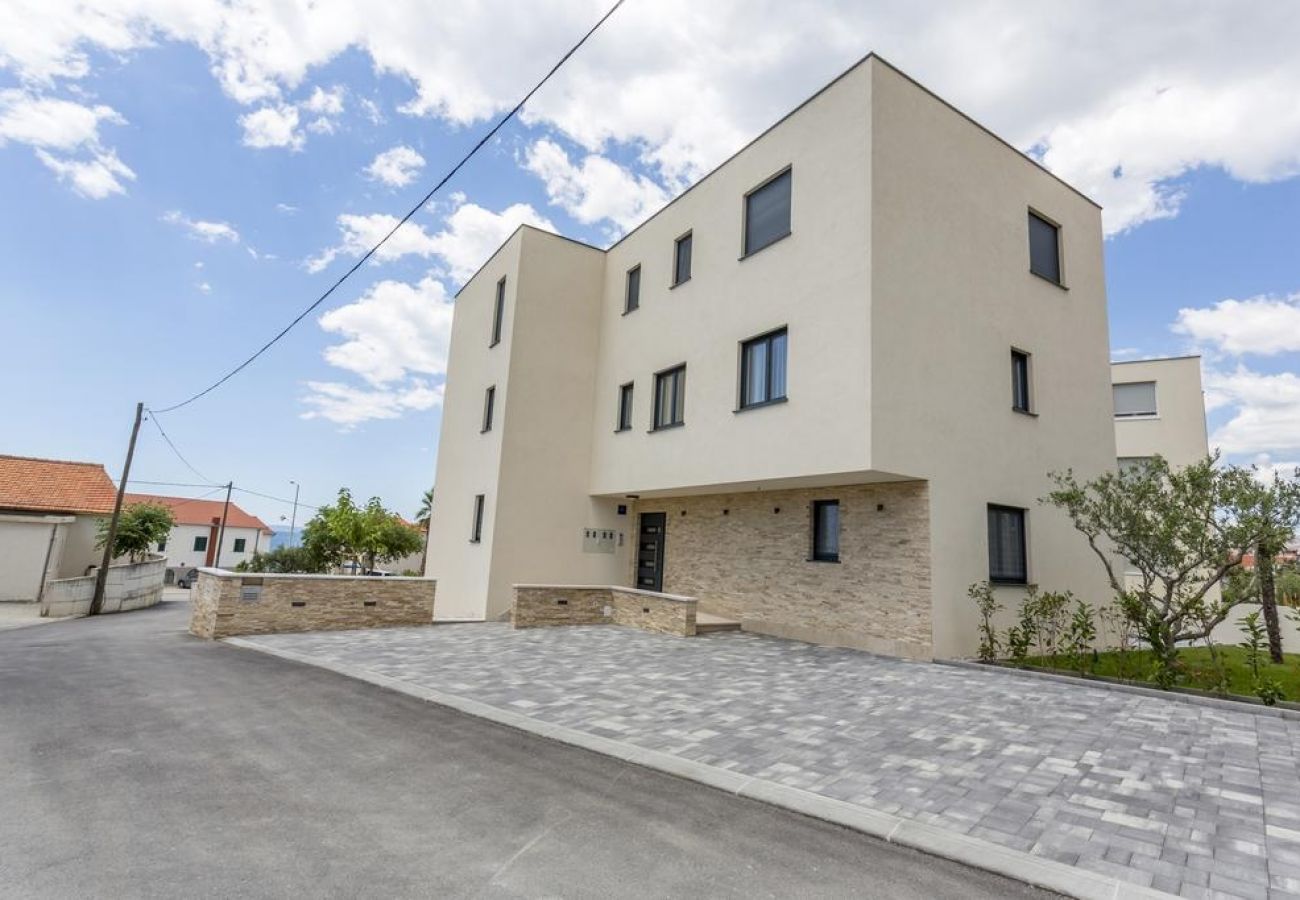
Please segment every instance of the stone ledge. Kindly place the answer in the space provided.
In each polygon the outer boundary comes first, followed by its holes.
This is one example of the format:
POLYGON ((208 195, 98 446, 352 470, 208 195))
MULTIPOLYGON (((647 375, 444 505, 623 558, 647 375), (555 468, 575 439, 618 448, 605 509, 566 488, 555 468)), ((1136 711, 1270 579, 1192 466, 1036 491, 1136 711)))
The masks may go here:
POLYGON ((572 625, 616 624, 640 628, 650 632, 679 636, 695 636, 697 604, 694 598, 659 593, 613 585, 515 585, 510 619, 514 628, 522 628, 572 625))

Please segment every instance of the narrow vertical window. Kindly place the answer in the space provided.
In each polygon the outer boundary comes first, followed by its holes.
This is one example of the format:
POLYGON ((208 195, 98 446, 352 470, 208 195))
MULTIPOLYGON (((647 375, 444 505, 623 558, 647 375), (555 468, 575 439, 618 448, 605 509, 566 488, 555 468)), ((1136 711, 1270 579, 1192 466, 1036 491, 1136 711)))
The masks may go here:
POLYGON ((623 431, 630 430, 632 426, 633 404, 633 394, 634 384, 630 382, 620 386, 619 391, 618 420, 617 431, 623 431))
POLYGON ((693 234, 689 232, 676 240, 674 253, 673 286, 686 282, 691 278, 693 234))
POLYGON ((475 496, 474 501, 472 527, 470 542, 475 543, 481 542, 483 519, 484 515, 485 495, 480 494, 475 496))
POLYGON ((812 557, 813 561, 839 562, 839 539, 840 525, 839 500, 815 500, 812 506, 812 522, 813 526, 812 557))
POLYGON ((994 505, 988 505, 989 580, 996 583, 1027 584, 1027 569, 1025 509, 994 505))
POLYGON ((482 427, 481 432, 484 433, 491 431, 493 424, 495 391, 495 385, 487 388, 485 392, 482 427))
POLYGON ((625 294, 625 313, 629 313, 639 308, 639 296, 641 276, 641 267, 639 264, 627 272, 625 294))
POLYGON ((494 346, 500 343, 504 316, 506 279, 504 276, 496 285, 491 341, 489 346, 494 346))
POLYGON ((743 255, 747 256, 791 234, 791 191, 792 177, 791 170, 787 169, 745 196, 745 210, 743 255))
POLYGON ((655 430, 684 424, 684 399, 686 367, 682 365, 655 375, 655 389, 653 426, 655 430))
POLYGON ((1027 413, 1031 412, 1030 376, 1029 354, 1016 350, 1011 350, 1012 394, 1013 409, 1017 411, 1027 413))
POLYGON ((1031 211, 1028 214, 1029 247, 1030 253, 1030 271, 1057 284, 1061 284, 1060 249, 1059 227, 1031 211))
POLYGON ((779 401, 786 399, 786 364, 787 332, 784 328, 745 342, 741 346, 741 372, 740 409, 779 401))

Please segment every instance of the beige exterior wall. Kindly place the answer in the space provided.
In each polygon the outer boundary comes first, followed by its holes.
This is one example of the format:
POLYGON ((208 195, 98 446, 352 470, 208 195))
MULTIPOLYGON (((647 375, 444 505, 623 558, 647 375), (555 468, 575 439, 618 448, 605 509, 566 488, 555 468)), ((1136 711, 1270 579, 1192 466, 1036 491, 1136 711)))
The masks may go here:
POLYGON ((0 601, 34 602, 38 599, 43 583, 59 577, 59 565, 69 527, 74 519, 70 516, 9 514, 0 514, 0 601))
POLYGON ((1155 382, 1157 412, 1155 416, 1114 418, 1116 453, 1119 458, 1134 458, 1161 455, 1174 467, 1183 467, 1206 457, 1209 452, 1200 360, 1198 356, 1111 363, 1111 383, 1155 382))

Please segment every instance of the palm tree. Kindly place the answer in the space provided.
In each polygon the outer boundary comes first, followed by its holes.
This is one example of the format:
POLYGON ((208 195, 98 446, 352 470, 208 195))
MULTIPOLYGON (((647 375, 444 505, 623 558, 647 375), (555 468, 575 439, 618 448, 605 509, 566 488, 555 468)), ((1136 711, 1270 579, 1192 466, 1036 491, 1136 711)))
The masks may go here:
POLYGON ((433 501, 434 489, 430 488, 423 493, 420 507, 418 508, 415 521, 422 528, 427 530, 429 526, 433 501))

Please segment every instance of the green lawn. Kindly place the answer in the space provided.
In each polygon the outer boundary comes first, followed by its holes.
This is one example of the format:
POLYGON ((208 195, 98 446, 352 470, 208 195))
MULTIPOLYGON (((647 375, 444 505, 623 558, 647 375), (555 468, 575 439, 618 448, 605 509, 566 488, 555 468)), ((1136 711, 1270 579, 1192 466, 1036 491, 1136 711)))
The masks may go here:
MULTIPOLYGON (((1090 674, 1154 686, 1150 680, 1152 668, 1150 652, 1144 651, 1131 651, 1125 654, 1112 651, 1097 654, 1095 658, 1090 658, 1086 671, 1090 674)), ((1177 686, 1214 692, 1217 676, 1208 650, 1202 647, 1180 649, 1177 686)), ((1232 646, 1217 647, 1226 668, 1230 694, 1254 697, 1251 674, 1246 664, 1244 649, 1232 646)), ((1285 701, 1300 702, 1300 654, 1286 654, 1282 665, 1268 664, 1266 652, 1261 674, 1282 684, 1285 701)), ((1031 666, 1079 674, 1072 658, 1061 655, 1053 659, 1046 657, 1030 657, 1025 661, 1031 666)))

